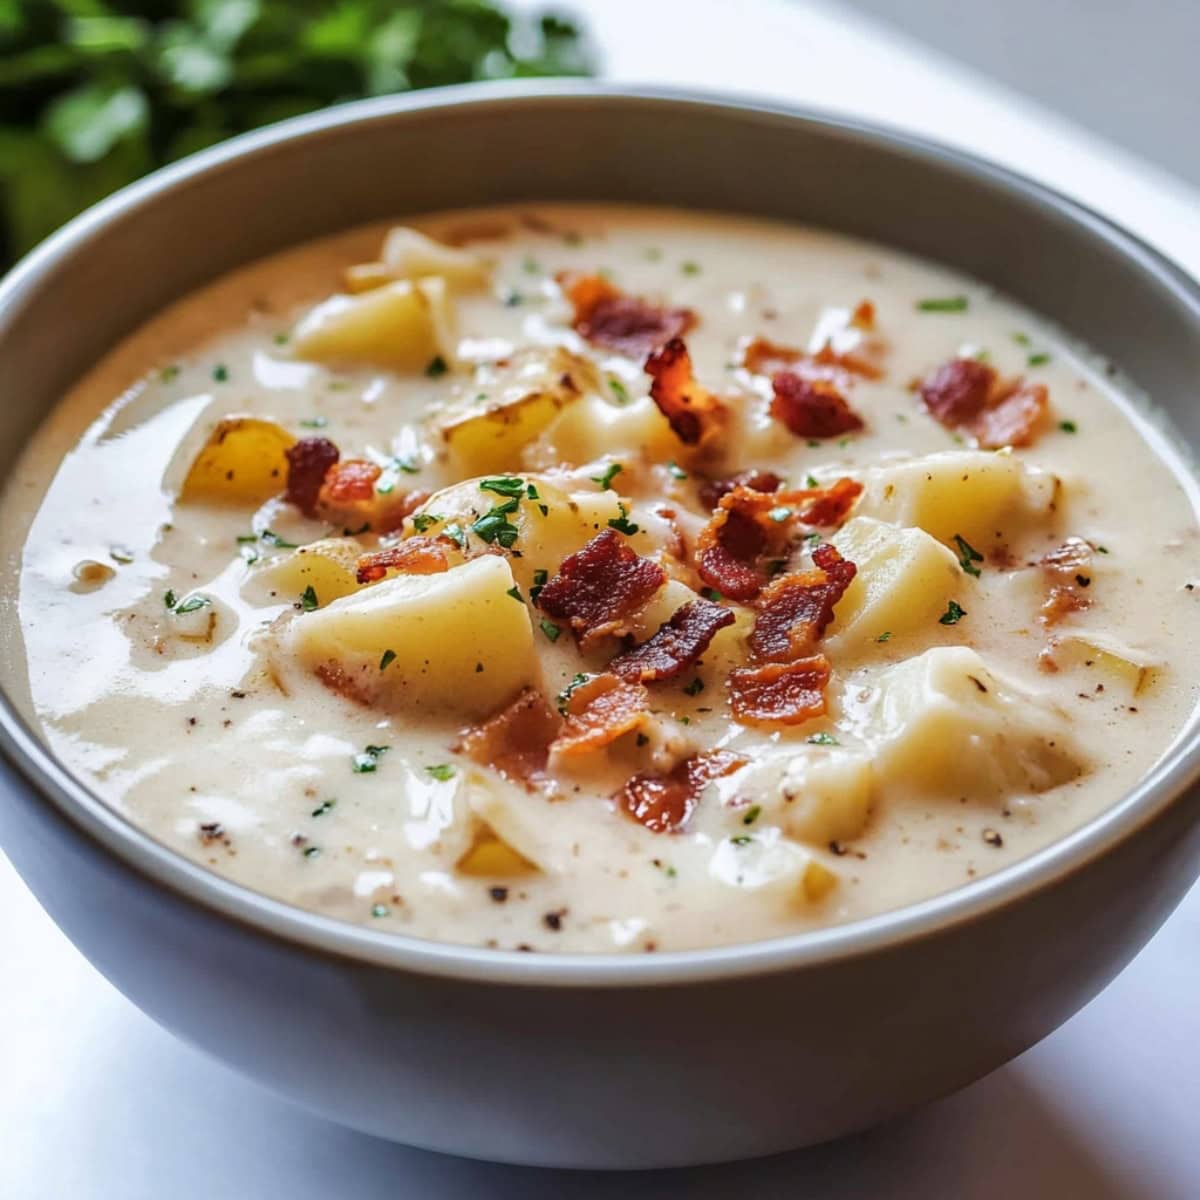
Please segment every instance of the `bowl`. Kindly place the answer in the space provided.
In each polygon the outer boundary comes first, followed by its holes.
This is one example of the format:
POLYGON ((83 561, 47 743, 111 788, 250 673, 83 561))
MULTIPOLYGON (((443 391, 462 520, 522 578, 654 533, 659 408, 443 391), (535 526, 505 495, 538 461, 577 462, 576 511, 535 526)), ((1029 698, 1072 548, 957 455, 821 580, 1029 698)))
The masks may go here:
MULTIPOLYGON (((633 956, 530 955, 440 944, 371 931, 298 910, 233 884, 180 857, 127 823, 58 763, 25 720, 12 685, 0 698, 3 846, 47 911, 96 967, 154 1020, 271 1089, 332 1120, 406 1144, 495 1160, 572 1167, 666 1167, 760 1155, 832 1138, 890 1117, 971 1082, 1039 1041, 1101 990, 1145 943, 1194 881, 1200 856, 1200 738, 1196 714, 1140 785, 1087 827, 999 873, 911 907, 819 932, 708 950, 633 956)), ((31 255, 0 285, 0 464, 9 464, 75 378, 154 311, 217 275, 270 252, 356 224, 420 211, 519 200, 610 200, 729 210, 827 226, 939 260, 995 285, 1102 351, 1170 414, 1189 445, 1200 445, 1200 287, 1142 243, 1069 199, 980 160, 891 131, 767 105, 576 83, 457 88, 347 105, 246 135, 152 175, 83 214, 31 255)), ((1163 447, 1163 471, 1187 472, 1182 457, 1163 447)))

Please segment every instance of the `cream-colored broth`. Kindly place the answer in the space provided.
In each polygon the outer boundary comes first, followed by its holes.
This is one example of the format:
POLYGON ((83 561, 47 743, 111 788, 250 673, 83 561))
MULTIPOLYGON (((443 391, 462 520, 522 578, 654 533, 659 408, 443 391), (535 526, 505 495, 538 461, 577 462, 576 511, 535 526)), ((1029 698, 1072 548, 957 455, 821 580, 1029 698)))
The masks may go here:
MULTIPOLYGON (((344 266, 374 258, 384 229, 359 230, 252 266, 178 303, 121 345, 63 402, 23 460, 4 497, 3 538, 19 560, 20 649, 5 675, 27 702, 52 748, 124 815, 182 853, 243 884, 301 906, 384 929, 451 941, 546 950, 674 949, 760 938, 859 918, 957 886, 1043 847, 1113 803, 1163 752, 1195 703, 1198 649, 1178 631, 1193 619, 1197 535, 1192 503, 1146 442, 1156 436, 1100 368, 1031 314, 955 274, 860 242, 774 224, 662 211, 538 206, 536 230, 513 214, 496 214, 509 234, 468 244, 494 264, 489 288, 456 294, 459 368, 439 377, 385 370, 336 370, 294 359, 282 339, 303 309, 337 290, 344 266), (176 502, 181 479, 217 419, 233 412, 271 416, 296 436, 327 435, 344 453, 410 456, 418 470, 397 483, 432 490, 457 479, 421 422, 429 410, 469 402, 478 386, 472 369, 524 345, 561 345, 595 360, 636 407, 649 386, 639 363, 592 349, 571 330, 555 272, 604 268, 627 291, 694 308, 701 322, 687 337, 699 379, 741 407, 727 468, 772 467, 793 480, 867 476, 880 465, 960 448, 960 440, 924 413, 909 384, 954 355, 985 352, 1002 374, 1023 374, 1049 387, 1054 420, 1036 443, 1012 456, 1060 482, 1048 507, 1002 530, 1014 561, 953 582, 964 620, 852 646, 830 629, 831 715, 782 734, 732 724, 718 677, 691 696, 678 684, 654 689, 674 736, 746 754, 750 766, 710 787, 683 833, 653 834, 615 810, 610 798, 641 760, 626 746, 561 776, 555 793, 502 789, 524 828, 514 841, 543 868, 508 879, 458 871, 476 823, 465 811, 468 786, 489 786, 489 775, 452 752, 457 732, 478 715, 363 707, 339 697, 292 661, 271 623, 303 621, 294 596, 262 582, 286 549, 236 540, 267 527, 287 543, 305 543, 330 532, 277 500, 264 509, 176 502), (868 728, 880 673, 934 646, 972 646, 999 678, 1053 712, 1079 775, 1045 791, 1023 786, 928 788, 903 767, 874 770, 867 827, 852 839, 791 837, 778 802, 746 820, 790 758, 826 761, 844 750, 875 755, 868 728), (760 335, 804 347, 829 306, 849 307, 869 297, 886 344, 883 379, 856 381, 850 397, 867 430, 814 445, 771 427, 754 381, 735 365, 739 340, 760 335), (1049 632, 1038 620, 1044 577, 1028 564, 1072 535, 1098 548, 1090 573, 1089 606, 1049 632), (1152 669, 1139 691, 1086 655, 1048 672, 1038 659, 1049 638, 1093 633, 1152 669), (208 596, 211 641, 182 639, 162 597, 208 596), (832 890, 803 895, 787 870, 773 883, 782 844, 833 875, 832 890), (921 312, 921 298, 966 295, 966 312, 921 312), (351 769, 367 745, 389 747, 368 772, 351 769), (264 655, 289 691, 285 695, 263 675, 264 655), (840 748, 808 742, 816 730, 837 737, 840 748)), ((542 689, 551 697, 585 668, 567 635, 550 645, 532 612, 542 689)), ((649 554, 660 478, 628 465, 623 486, 649 554)), ((435 234, 481 221, 457 215, 421 223, 435 234)), ((572 489, 598 490, 587 468, 570 476, 572 489)))

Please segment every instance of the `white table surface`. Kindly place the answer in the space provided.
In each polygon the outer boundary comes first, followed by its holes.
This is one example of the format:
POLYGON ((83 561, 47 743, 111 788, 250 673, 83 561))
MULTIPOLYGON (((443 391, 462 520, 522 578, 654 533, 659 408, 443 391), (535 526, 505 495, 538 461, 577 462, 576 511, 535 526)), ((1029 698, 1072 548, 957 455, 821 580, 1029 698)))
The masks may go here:
MULTIPOLYGON (((407 1198, 676 1197, 859 1197, 976 1200, 1193 1200, 1200 1192, 1200 889, 1196 889, 1131 967, 1097 1000, 1034 1050, 960 1094, 909 1117, 840 1143, 759 1162, 686 1172, 586 1176, 476 1164, 394 1146, 319 1122, 174 1041, 128 1003, 82 959, 38 907, 8 864, 0 857, 0 1200, 274 1200, 407 1198)), ((1126 223, 1200 274, 1200 197, 1158 171, 907 42, 825 4, 741 0, 577 0, 608 53, 607 74, 622 80, 698 85, 755 93, 892 122, 987 154, 1082 197, 1126 223)))

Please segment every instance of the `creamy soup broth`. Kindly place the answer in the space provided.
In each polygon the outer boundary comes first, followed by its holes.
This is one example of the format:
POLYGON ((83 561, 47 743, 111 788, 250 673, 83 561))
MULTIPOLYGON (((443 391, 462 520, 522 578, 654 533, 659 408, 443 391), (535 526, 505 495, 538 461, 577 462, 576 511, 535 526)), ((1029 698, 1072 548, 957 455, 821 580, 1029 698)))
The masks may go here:
POLYGON ((262 261, 178 302, 119 346, 62 402, 22 460, 4 496, 3 534, 16 615, 5 635, 6 680, 58 756, 125 817, 183 855, 247 887, 372 929, 505 949, 612 952, 679 949, 763 938, 854 920, 966 884, 1046 846, 1110 806, 1163 754, 1195 703, 1198 645, 1180 634, 1194 619, 1197 538, 1192 499, 1155 454, 1159 434, 1101 363, 984 285, 886 249, 826 233, 737 218, 637 209, 544 205, 415 221, 438 245, 400 238, 380 257, 387 226, 361 229, 262 261), (299 438, 336 444, 345 485, 347 461, 366 462, 366 496, 289 502, 286 451, 299 438), (626 658, 690 603, 716 630, 702 649, 667 645, 667 667, 626 658), (579 575, 598 584, 608 626, 581 610, 579 575), (604 559, 559 579, 565 561, 601 539, 604 559), (710 528, 722 503, 750 540, 710 528), (776 637, 789 596, 814 601, 776 637), (222 446, 203 448, 231 415, 275 424, 228 426, 222 446), (486 725, 523 697, 529 710, 511 726, 486 725), (367 556, 410 541, 420 551, 407 561, 367 556), (722 482, 750 470, 777 475, 724 491, 722 482), (681 337, 690 360, 662 358, 669 333, 681 337), (617 604, 636 572, 646 596, 617 604), (835 497, 829 520, 811 507, 835 497))

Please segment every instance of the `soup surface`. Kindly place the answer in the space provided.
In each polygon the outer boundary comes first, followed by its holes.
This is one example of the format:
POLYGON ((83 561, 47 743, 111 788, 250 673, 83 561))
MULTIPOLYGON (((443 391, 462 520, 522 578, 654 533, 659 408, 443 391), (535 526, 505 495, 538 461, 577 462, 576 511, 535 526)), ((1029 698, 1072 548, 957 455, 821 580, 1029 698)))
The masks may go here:
POLYGON ((1163 437, 1117 389, 1117 380, 1035 317, 969 279, 863 242, 765 222, 654 210, 549 206, 444 215, 405 229, 364 228, 251 266, 176 304, 111 353, 55 412, 8 485, 2 520, 20 618, 7 655, 10 679, 57 754, 132 822, 213 871, 288 902, 381 930, 508 949, 653 952, 757 939, 855 919, 956 887, 1050 843, 1114 803, 1165 750, 1195 703, 1198 645, 1190 636, 1198 532, 1191 499, 1153 450, 1163 437))

